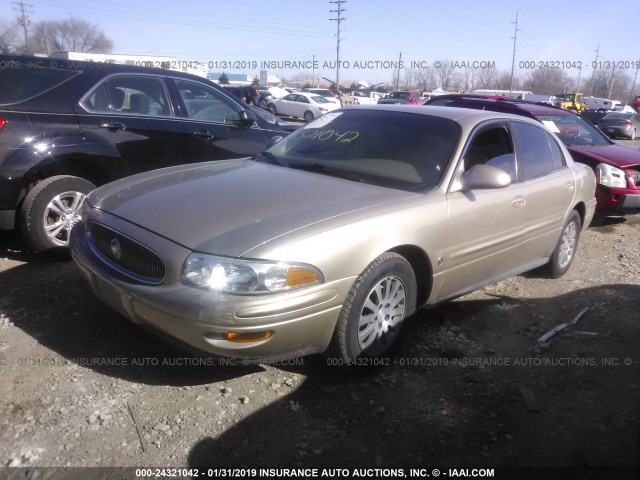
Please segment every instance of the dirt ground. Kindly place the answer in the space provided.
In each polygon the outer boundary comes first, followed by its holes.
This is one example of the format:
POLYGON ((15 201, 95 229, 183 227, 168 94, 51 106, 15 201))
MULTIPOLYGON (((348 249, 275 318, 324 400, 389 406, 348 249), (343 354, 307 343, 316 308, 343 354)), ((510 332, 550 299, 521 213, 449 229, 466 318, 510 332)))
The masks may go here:
MULTIPOLYGON (((500 282, 435 309, 419 311, 410 325, 408 338, 393 364, 372 371, 348 373, 315 356, 275 365, 222 365, 180 350, 132 324, 94 298, 72 262, 51 261, 29 252, 15 234, 0 233, 0 462, 0 478, 79 478, 77 470, 53 469, 29 470, 33 467, 119 467, 348 468, 381 469, 365 472, 385 479, 399 472, 383 470, 425 468, 423 478, 437 468, 446 478, 462 468, 557 467, 552 470, 519 470, 509 478, 524 478, 525 471, 539 478, 583 478, 583 472, 595 472, 607 479, 640 478, 640 217, 612 220, 584 232, 575 263, 564 277, 555 281, 533 273, 500 282), (571 323, 545 343, 537 341, 544 333, 565 322, 571 323)), ((111 474, 99 478, 129 478, 130 470, 111 474)))

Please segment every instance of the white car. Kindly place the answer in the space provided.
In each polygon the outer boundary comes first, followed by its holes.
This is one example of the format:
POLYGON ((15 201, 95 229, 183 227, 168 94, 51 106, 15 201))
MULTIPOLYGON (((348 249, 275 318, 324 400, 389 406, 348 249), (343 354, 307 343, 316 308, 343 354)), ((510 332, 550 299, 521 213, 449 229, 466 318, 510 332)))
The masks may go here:
POLYGON ((308 122, 330 111, 340 108, 337 104, 331 102, 323 96, 307 93, 300 92, 291 94, 278 99, 275 99, 267 105, 278 115, 285 115, 303 119, 308 122))
POLYGON ((328 101, 335 103, 341 107, 340 98, 329 89, 315 88, 307 88, 302 89, 303 92, 324 96, 328 101))

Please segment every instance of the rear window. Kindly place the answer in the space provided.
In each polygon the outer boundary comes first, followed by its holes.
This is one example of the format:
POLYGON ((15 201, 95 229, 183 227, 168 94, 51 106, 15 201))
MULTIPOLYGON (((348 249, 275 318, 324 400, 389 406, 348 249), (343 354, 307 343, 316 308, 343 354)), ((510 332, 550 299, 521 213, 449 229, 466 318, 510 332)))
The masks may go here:
POLYGON ((76 71, 38 67, 34 67, 30 68, 25 64, 17 62, 2 62, 0 70, 0 105, 9 105, 26 101, 36 97, 60 85, 81 72, 76 71))

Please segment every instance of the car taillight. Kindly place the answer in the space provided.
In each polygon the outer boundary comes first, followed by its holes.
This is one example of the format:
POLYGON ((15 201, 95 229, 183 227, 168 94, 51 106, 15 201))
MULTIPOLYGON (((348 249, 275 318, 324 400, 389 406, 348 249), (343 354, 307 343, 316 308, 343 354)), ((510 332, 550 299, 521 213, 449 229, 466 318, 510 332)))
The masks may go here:
POLYGON ((632 122, 628 120, 624 123, 627 125, 632 125, 632 122))
POLYGON ((3 118, 0 117, 0 129, 2 129, 7 123, 7 121, 3 118))

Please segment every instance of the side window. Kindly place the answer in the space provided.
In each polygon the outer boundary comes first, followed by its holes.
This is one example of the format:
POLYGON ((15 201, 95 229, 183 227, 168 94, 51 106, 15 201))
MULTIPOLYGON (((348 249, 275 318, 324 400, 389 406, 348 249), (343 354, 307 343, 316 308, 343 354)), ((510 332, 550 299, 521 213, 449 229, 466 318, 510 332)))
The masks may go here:
POLYGON ((180 94, 187 111, 187 116, 194 120, 208 121, 219 123, 234 123, 240 121, 240 112, 239 108, 233 101, 210 86, 195 82, 176 79, 175 81, 180 94))
POLYGON ((566 165, 566 162, 564 156, 560 147, 554 137, 547 132, 545 132, 550 148, 553 160, 554 169, 559 169, 566 165))
POLYGON ((513 182, 517 181, 517 171, 513 145, 509 131, 504 124, 488 126, 476 133, 467 148, 464 157, 464 170, 468 171, 473 165, 484 164, 495 166, 505 171, 510 175, 513 182))
POLYGON ((157 116, 171 116, 168 100, 163 81, 157 77, 119 75, 107 79, 90 92, 81 103, 87 110, 95 112, 105 112, 157 116))
MULTIPOLYGON (((543 128, 532 125, 516 122, 512 124, 518 147, 517 150, 519 175, 522 180, 529 180, 547 174, 556 169, 558 160, 554 158, 554 154, 550 142, 552 139, 543 128)), ((562 152, 556 151, 555 154, 559 154, 562 152)))

